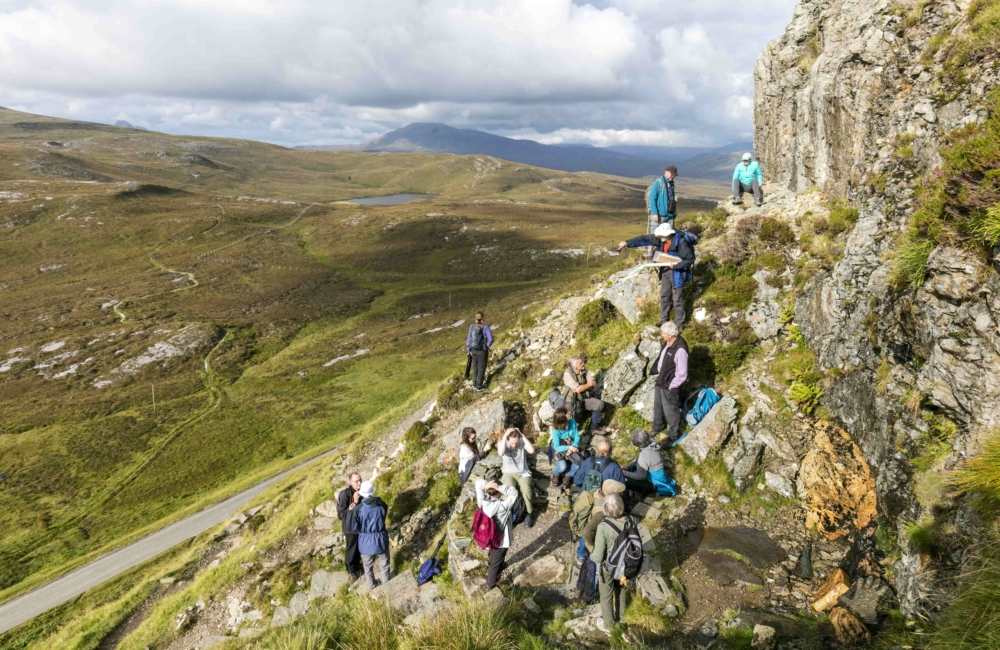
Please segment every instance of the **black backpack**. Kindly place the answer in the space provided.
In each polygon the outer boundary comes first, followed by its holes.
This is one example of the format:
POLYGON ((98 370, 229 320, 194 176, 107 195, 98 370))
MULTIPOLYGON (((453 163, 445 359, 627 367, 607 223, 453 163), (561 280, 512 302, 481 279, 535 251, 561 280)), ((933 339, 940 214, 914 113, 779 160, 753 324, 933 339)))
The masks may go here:
POLYGON ((616 539, 607 558, 603 563, 603 567, 615 581, 622 581, 634 579, 639 575, 644 557, 641 538, 632 517, 626 517, 622 529, 618 528, 612 520, 605 518, 602 523, 607 525, 616 533, 616 539))
POLYGON ((584 603, 589 604, 593 603, 596 599, 598 592, 597 565, 589 559, 586 559, 581 566, 579 575, 576 586, 577 595, 584 603))
POLYGON ((524 521, 527 515, 526 507, 522 496, 519 492, 515 501, 512 505, 510 512, 512 527, 516 526, 524 521))
POLYGON ((486 340, 482 328, 477 325, 470 326, 471 340, 470 350, 487 350, 486 340))

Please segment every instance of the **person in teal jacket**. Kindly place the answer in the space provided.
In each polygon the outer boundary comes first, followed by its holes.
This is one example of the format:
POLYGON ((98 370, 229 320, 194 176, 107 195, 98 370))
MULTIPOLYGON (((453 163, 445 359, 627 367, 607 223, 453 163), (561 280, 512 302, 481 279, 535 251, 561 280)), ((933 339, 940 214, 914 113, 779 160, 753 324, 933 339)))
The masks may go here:
POLYGON ((676 216, 676 194, 674 184, 674 179, 678 175, 676 166, 670 165, 665 168, 664 174, 651 185, 647 193, 647 206, 650 219, 650 226, 655 229, 658 224, 669 223, 672 227, 676 216))
POLYGON ((579 468, 579 464, 572 461, 580 459, 580 436, 575 419, 571 417, 566 407, 561 407, 554 412, 551 430, 551 443, 557 459, 555 465, 552 478, 553 484, 559 486, 561 479, 564 485, 568 487, 579 468))
POLYGON ((732 180, 733 196, 733 205, 741 205, 743 193, 753 192, 756 206, 761 206, 763 201, 763 194, 761 188, 763 184, 763 177, 761 168, 758 162, 753 160, 751 153, 744 153, 741 163, 737 165, 734 171, 732 180))

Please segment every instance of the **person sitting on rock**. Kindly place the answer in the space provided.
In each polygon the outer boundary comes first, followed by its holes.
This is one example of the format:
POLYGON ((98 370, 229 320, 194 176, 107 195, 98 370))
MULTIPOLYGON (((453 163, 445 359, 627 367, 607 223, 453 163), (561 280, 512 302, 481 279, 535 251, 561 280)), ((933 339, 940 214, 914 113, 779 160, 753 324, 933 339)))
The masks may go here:
POLYGON ((752 154, 748 152, 743 155, 742 162, 738 164, 734 170, 732 181, 733 195, 733 205, 742 205, 742 197, 744 193, 753 192, 756 206, 761 206, 763 201, 763 195, 761 187, 763 183, 763 177, 761 168, 758 162, 753 160, 752 154))
POLYGON ((503 531, 503 539, 499 547, 491 549, 489 553, 489 567, 486 580, 486 590, 492 590, 496 585, 503 570, 507 553, 512 541, 512 531, 511 510, 518 496, 517 488, 509 485, 502 485, 480 479, 475 482, 477 501, 477 506, 482 509, 484 514, 492 518, 496 526, 503 531))
POLYGON ((660 445, 656 442, 651 440, 648 434, 640 429, 635 429, 631 437, 631 443, 640 450, 637 460, 622 469, 626 479, 625 483, 628 489, 643 495, 657 494, 661 496, 677 496, 676 484, 673 479, 667 476, 665 468, 660 451, 660 445))
POLYGON ((668 428, 667 441, 672 446, 680 438, 682 421, 679 389, 688 378, 688 347, 686 341, 680 336, 679 329, 674 323, 664 323, 661 327, 661 333, 664 343, 653 370, 657 375, 654 385, 654 405, 653 436, 668 428))
POLYGON ((578 559, 588 559, 594 547, 597 528, 604 518, 603 505, 607 496, 613 494, 621 496, 626 490, 626 485, 616 480, 607 479, 602 484, 601 488, 594 492, 581 491, 574 504, 569 517, 571 532, 578 537, 578 542, 576 554, 578 559))
POLYGON ((497 452, 502 460, 502 483, 519 489, 523 498, 527 514, 524 522, 525 528, 531 528, 534 522, 533 513, 533 499, 532 476, 528 463, 527 454, 535 454, 535 446, 516 428, 508 428, 497 444, 497 452))
POLYGON ((611 554, 619 533, 625 525, 626 518, 624 503, 620 496, 612 494, 605 497, 602 509, 604 517, 596 532, 594 547, 591 558, 599 567, 599 588, 602 617, 597 623, 598 629, 610 636, 613 627, 624 620, 626 608, 627 591, 619 581, 614 579, 603 566, 611 554))
POLYGON ((604 437, 598 439, 594 446, 595 455, 584 460, 574 476, 574 482, 577 486, 583 488, 587 473, 593 468, 601 472, 602 480, 610 479, 624 484, 625 478, 620 465, 611 458, 611 443, 604 437))
POLYGON ((475 313, 475 322, 470 326, 467 336, 466 348, 472 364, 473 389, 478 392, 486 391, 485 382, 485 376, 489 351, 494 341, 493 335, 490 326, 485 323, 485 315, 482 311, 475 313))
POLYGON ((377 558, 381 565, 381 584, 388 583, 390 576, 389 534, 386 526, 387 504, 379 497, 374 496, 374 487, 371 481, 366 481, 361 484, 359 491, 361 501, 358 510, 358 544, 362 559, 367 585, 370 590, 377 586, 374 573, 374 565, 377 558))
MULTIPOLYGON (((590 434, 601 434, 606 430, 601 428, 602 414, 604 402, 596 396, 596 378, 593 372, 587 370, 584 358, 579 356, 574 356, 569 359, 563 375, 563 382, 566 387, 569 396, 567 405, 576 420, 585 417, 589 412, 590 418, 590 434)), ((582 448, 589 448, 589 435, 582 448)))
POLYGON ((459 473, 460 485, 463 485, 469 478, 476 463, 480 461, 488 452, 491 444, 488 439, 484 444, 481 451, 477 443, 477 431, 472 427, 465 427, 462 431, 462 437, 460 445, 458 469, 459 473))
POLYGON ((694 244, 698 243, 698 237, 692 233, 684 231, 675 231, 673 227, 665 223, 657 227, 652 235, 641 235, 619 243, 618 249, 641 247, 652 247, 656 250, 680 259, 678 263, 657 267, 661 284, 660 297, 660 324, 668 322, 671 306, 674 311, 674 321, 678 328, 683 327, 686 317, 684 302, 684 287, 691 279, 695 256, 694 244))
POLYGON ((580 450, 580 436, 576 422, 570 415, 567 407, 560 407, 554 412, 551 430, 551 441, 556 460, 552 478, 553 486, 569 487, 583 460, 580 450))
POLYGON ((345 542, 345 568, 353 581, 359 579, 363 572, 362 561, 358 548, 357 515, 356 508, 361 499, 359 491, 362 484, 361 474, 354 472, 348 476, 348 485, 337 495, 337 513, 342 525, 345 542))

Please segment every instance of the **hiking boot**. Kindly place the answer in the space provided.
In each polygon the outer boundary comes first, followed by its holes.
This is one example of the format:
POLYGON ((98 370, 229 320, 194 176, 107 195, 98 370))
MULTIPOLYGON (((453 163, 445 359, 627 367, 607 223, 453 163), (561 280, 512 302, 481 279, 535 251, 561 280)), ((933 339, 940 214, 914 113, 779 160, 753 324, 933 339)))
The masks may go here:
POLYGON ((743 202, 742 199, 738 199, 734 198, 732 202, 733 205, 742 205, 743 202))
POLYGON ((551 478, 551 486, 556 487, 561 487, 561 481, 564 475, 560 474, 553 474, 551 478))
POLYGON ((610 631, 606 627, 602 617, 596 620, 596 625, 597 629, 609 637, 610 637, 610 631))
POLYGON ((534 524, 534 518, 533 513, 527 513, 524 523, 525 528, 528 529, 532 528, 534 524))
POLYGON ((567 488, 571 487, 573 483, 573 478, 567 473, 561 477, 562 483, 562 487, 567 488))
POLYGON ((762 200, 758 201, 755 201, 756 208, 757 207, 761 207, 763 202, 762 200))

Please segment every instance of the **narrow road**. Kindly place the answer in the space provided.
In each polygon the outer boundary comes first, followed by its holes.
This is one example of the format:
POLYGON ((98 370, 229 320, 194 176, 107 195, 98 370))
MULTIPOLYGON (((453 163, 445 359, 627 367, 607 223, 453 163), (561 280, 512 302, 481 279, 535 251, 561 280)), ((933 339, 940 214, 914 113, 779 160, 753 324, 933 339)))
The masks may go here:
POLYGON ((178 521, 127 546, 109 553, 57 579, 0 606, 0 633, 5 632, 61 604, 114 577, 227 520, 263 491, 293 472, 323 459, 336 452, 338 447, 301 463, 225 500, 178 521))

